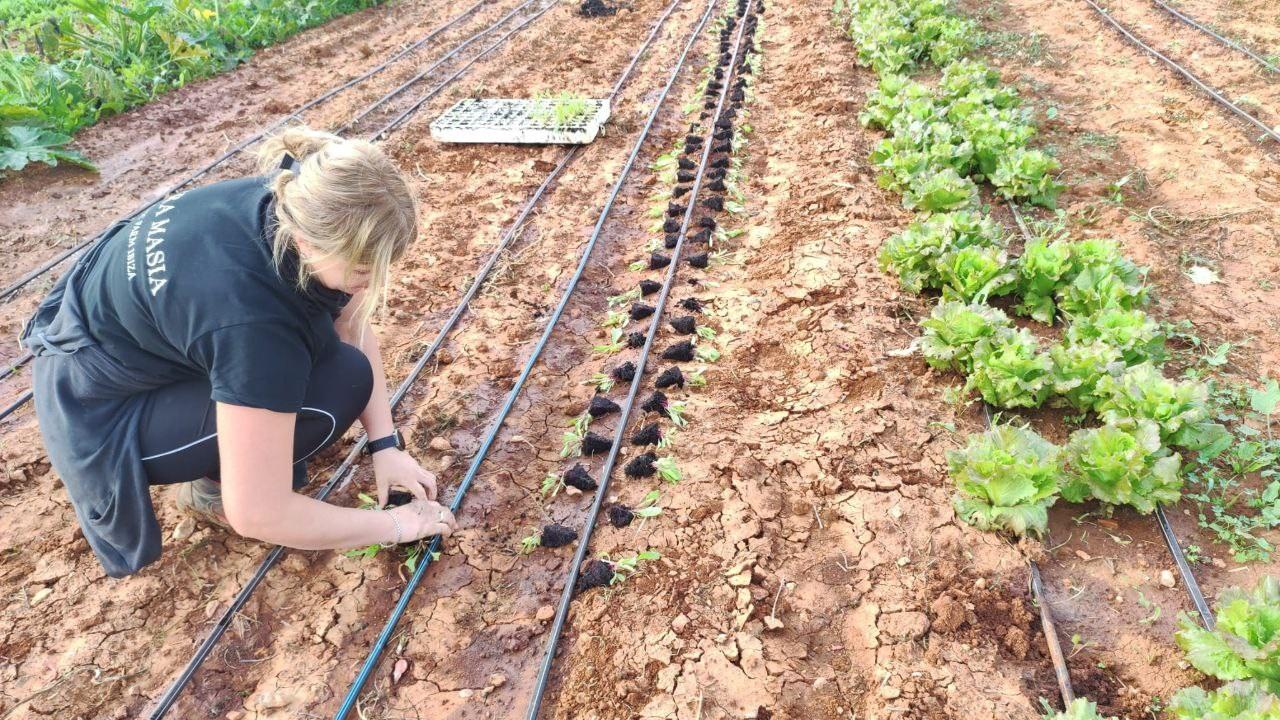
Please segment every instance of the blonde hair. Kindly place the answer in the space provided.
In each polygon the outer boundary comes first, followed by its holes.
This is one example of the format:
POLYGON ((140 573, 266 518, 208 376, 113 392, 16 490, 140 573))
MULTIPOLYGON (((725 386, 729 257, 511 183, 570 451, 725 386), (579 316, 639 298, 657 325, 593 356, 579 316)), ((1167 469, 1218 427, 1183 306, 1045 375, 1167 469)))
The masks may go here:
MULTIPOLYGON (((417 237, 416 204, 405 177, 383 152, 367 141, 348 139, 306 127, 293 127, 265 140, 258 153, 258 172, 269 176, 268 184, 275 196, 276 229, 273 244, 273 258, 277 268, 300 236, 320 254, 310 261, 341 260, 349 267, 368 266, 370 274, 369 284, 356 315, 366 321, 386 300, 390 265, 400 258, 417 237), (296 161, 292 172, 279 169, 283 157, 288 152, 296 161)), ((298 286, 304 287, 313 274, 309 262, 300 255, 298 286)))

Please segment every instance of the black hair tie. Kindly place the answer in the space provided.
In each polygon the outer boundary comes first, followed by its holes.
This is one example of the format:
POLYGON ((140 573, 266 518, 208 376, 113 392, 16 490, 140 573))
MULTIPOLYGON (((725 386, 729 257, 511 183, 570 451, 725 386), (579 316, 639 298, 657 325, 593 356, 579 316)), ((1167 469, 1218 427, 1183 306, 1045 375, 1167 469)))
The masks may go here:
POLYGON ((281 158, 280 169, 291 172, 296 173, 297 160, 290 153, 285 152, 281 158))

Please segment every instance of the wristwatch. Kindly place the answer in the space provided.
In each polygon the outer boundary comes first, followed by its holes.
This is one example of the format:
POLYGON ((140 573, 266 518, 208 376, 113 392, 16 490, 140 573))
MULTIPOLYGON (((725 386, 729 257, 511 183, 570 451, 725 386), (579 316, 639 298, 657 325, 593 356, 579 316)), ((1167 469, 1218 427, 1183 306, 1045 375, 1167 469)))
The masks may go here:
POLYGON ((392 434, 384 437, 368 441, 364 448, 364 454, 368 455, 372 455, 382 450, 393 448, 404 450, 405 445, 400 430, 396 429, 392 434))

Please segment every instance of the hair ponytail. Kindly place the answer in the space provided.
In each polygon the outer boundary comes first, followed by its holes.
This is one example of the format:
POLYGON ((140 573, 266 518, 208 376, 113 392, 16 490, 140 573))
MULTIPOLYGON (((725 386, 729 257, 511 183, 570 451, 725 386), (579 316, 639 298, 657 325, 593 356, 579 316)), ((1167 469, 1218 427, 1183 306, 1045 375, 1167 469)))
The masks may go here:
MULTIPOLYGON (((366 141, 344 139, 334 134, 305 127, 293 127, 265 140, 258 153, 258 172, 267 176, 276 201, 273 255, 277 268, 300 235, 320 254, 311 260, 340 259, 349 267, 364 266, 370 271, 369 285, 358 313, 366 321, 385 300, 391 266, 417 238, 416 204, 405 177, 377 147, 366 141), (286 152, 296 160, 292 171, 279 170, 286 152)), ((301 262, 298 283, 304 287, 311 274, 307 261, 301 262)))

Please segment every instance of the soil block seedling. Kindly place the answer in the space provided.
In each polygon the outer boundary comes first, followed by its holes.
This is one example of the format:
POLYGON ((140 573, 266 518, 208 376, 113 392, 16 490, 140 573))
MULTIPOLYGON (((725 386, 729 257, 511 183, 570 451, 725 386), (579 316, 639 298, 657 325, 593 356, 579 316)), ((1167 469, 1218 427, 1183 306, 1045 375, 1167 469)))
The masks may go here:
POLYGON ((732 150, 732 145, 730 141, 725 141, 713 146, 712 150, 716 153, 730 153, 732 150))
POLYGON ((671 327, 679 334, 689 335, 696 332, 696 319, 692 316, 681 316, 670 320, 671 327))
POLYGON ((640 320, 651 316, 655 311, 655 307, 642 303, 635 303, 630 310, 630 316, 632 320, 640 320))
POLYGON ((678 160, 678 167, 682 170, 693 170, 697 168, 697 163, 686 157, 680 157, 678 160))
POLYGON ((703 308, 702 302, 696 298, 690 297, 679 302, 680 307, 691 312, 701 312, 703 308))
POLYGON ((718 82, 710 82, 707 88, 708 94, 717 93, 723 88, 722 83, 718 82))
POLYGON ((704 141, 703 137, 699 135, 691 134, 686 136, 685 140, 686 144, 701 145, 704 141))
POLYGON ((634 518, 634 512, 628 507, 621 504, 617 504, 608 508, 607 515, 611 524, 617 528, 624 528, 630 525, 634 518))
POLYGON ((564 485, 575 488, 584 492, 595 491, 598 486, 596 482, 589 474, 585 467, 581 464, 575 464, 571 469, 565 472, 562 478, 564 485))
POLYGON ((716 191, 721 192, 726 190, 726 185, 722 179, 718 179, 712 181, 707 184, 707 188, 712 191, 716 191))
POLYGON ((677 198, 681 197, 690 192, 691 187, 684 185, 678 185, 673 188, 672 192, 672 196, 677 198))
POLYGON ((634 378, 636 370, 634 363, 627 361, 618 366, 611 372, 611 376, 619 382, 629 382, 634 378))
POLYGON ((714 230, 716 228, 717 224, 715 219, 709 216, 704 216, 698 220, 698 226, 714 230))
POLYGON ((594 455, 606 452, 613 446, 611 440, 593 432, 588 432, 583 439, 582 446, 582 451, 584 455, 594 455))
POLYGON ((611 584, 614 574, 613 566, 604 560, 591 559, 584 567, 575 585, 576 591, 580 593, 598 587, 606 587, 611 584))
POLYGON ((662 284, 652 280, 644 279, 640 281, 639 286, 640 292, 642 296, 647 296, 657 292, 662 289, 662 284))
POLYGON ((678 366, 673 366, 662 372, 656 380, 655 385, 658 389, 666 389, 674 386, 682 388, 685 386, 685 379, 682 372, 678 366))
POLYGON ((679 233, 681 226, 681 220, 678 218, 668 218, 663 225, 663 233, 679 233))
POLYGON ((666 236, 664 240, 664 247, 669 250, 674 249, 678 243, 679 237, 679 233, 673 233, 666 236))
POLYGON ((649 261, 649 270, 655 270, 665 268, 670 264, 671 260, 670 256, 663 255, 655 252, 651 254, 649 261))
POLYGON ((704 229, 689 237, 694 242, 705 244, 709 243, 712 237, 712 231, 709 229, 704 229))
POLYGON ((627 337, 627 346, 630 348, 639 348, 643 346, 646 340, 646 335, 642 332, 637 331, 630 333, 627 337))
POLYGON ((726 169, 729 167, 730 161, 728 157, 721 157, 716 159, 711 162, 711 168, 716 169, 726 169))
POLYGON ((683 215, 686 210, 686 206, 673 202, 669 202, 666 212, 668 216, 677 218, 683 215))
POLYGON ((592 398, 588 410, 591 417, 597 418, 620 411, 620 406, 615 402, 603 396, 597 395, 592 398))
POLYGON ((388 496, 386 507, 398 507, 409 504, 414 501, 414 496, 410 492, 396 491, 391 491, 388 496))
POLYGON ((724 207, 724 198, 721 196, 712 196, 704 199, 701 204, 705 207, 715 212, 723 211, 724 207))
POLYGON ((548 548, 558 548, 571 544, 578 538, 578 534, 574 529, 558 524, 548 524, 542 529, 540 541, 541 546, 548 548))
POLYGON ((727 171, 725 167, 714 167, 706 173, 706 178, 713 181, 718 180, 723 180, 726 176, 727 171))
POLYGON ((616 14, 618 8, 607 5, 601 0, 585 0, 580 5, 579 12, 582 16, 590 18, 612 16, 616 14))
POLYGON ((657 460, 657 456, 653 453, 645 453, 632 459, 624 468, 624 474, 628 477, 636 478, 653 476, 656 472, 655 464, 657 460))
POLYGON ((732 124, 731 120, 722 118, 722 119, 716 121, 715 126, 718 130, 732 129, 732 124))
POLYGON ((652 423, 645 426, 633 435, 631 441, 633 445, 639 446, 656 445, 662 441, 662 433, 657 423, 652 423))
POLYGON ((692 342, 685 340, 670 346, 664 350, 661 357, 666 360, 681 362, 693 361, 694 357, 694 346, 692 342))
POLYGON ((699 254, 690 256, 687 259, 688 264, 694 268, 703 269, 707 268, 709 265, 709 253, 701 253, 699 254))
POLYGON ((668 398, 662 391, 655 391, 641 406, 642 411, 663 414, 665 414, 668 404, 668 398))
POLYGON ((679 171, 677 174, 677 181, 680 183, 691 183, 695 180, 696 174, 690 171, 679 171))

